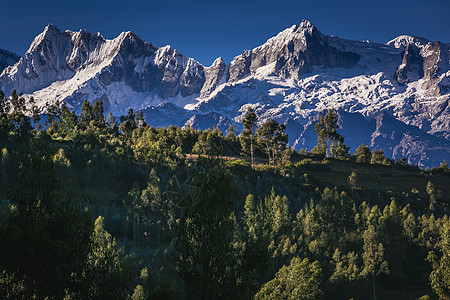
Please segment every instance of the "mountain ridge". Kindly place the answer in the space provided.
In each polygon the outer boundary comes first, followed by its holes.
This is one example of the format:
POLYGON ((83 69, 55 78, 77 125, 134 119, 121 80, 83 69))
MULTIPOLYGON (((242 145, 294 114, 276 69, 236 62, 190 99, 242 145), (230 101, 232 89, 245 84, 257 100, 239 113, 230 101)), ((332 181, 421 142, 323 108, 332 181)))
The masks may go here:
MULTIPOLYGON (((348 40, 323 34, 309 21, 304 20, 299 24, 286 29, 262 45, 238 55, 227 65, 220 56, 211 66, 206 67, 169 46, 159 47, 144 41, 132 32, 124 32, 112 40, 105 39, 100 35, 81 30, 77 32, 59 30, 55 25, 49 25, 35 39, 27 52, 18 63, 5 69, 0 77, 0 87, 7 95, 14 88, 36 99, 38 105, 59 100, 76 110, 80 109, 83 100, 103 100, 106 111, 123 114, 130 108, 143 111, 148 123, 157 126, 171 125, 171 120, 162 120, 158 115, 173 119, 173 125, 192 125, 203 129, 218 124, 224 132, 226 124, 241 127, 240 123, 249 105, 258 113, 260 124, 272 118, 287 125, 290 136, 290 145, 310 148, 311 141, 305 142, 305 134, 318 113, 330 108, 336 108, 344 120, 353 114, 362 116, 354 126, 368 126, 373 131, 366 133, 372 136, 380 129, 371 125, 382 113, 396 121, 403 131, 381 140, 369 141, 373 148, 385 148, 386 155, 395 158, 407 157, 408 161, 423 166, 437 165, 443 158, 450 157, 450 107, 449 103, 450 71, 450 45, 411 36, 400 36, 384 44, 348 40), (442 151, 432 151, 437 144, 442 151), (406 147, 417 150, 407 151, 406 147)), ((362 138, 353 140, 351 129, 346 137, 353 151, 362 138)), ((381 122, 391 122, 384 117, 381 122)))

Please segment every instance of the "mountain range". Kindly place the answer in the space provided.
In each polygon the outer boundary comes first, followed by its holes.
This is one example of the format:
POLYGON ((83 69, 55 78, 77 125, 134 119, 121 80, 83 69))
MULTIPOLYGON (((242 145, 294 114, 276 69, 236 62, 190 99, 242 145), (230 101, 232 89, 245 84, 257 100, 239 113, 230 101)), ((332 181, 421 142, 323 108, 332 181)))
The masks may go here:
POLYGON ((318 141, 313 129, 319 114, 330 108, 336 109, 340 116, 340 131, 353 152, 362 142, 374 149, 383 149, 386 156, 395 159, 406 157, 408 162, 423 167, 434 167, 450 156, 450 44, 404 35, 383 44, 366 41, 354 41, 323 34, 309 21, 304 20, 299 24, 288 28, 258 47, 244 51, 227 64, 219 56, 210 67, 206 67, 169 46, 159 47, 144 41, 132 32, 124 32, 114 39, 110 40, 84 30, 76 32, 59 30, 55 25, 49 25, 34 40, 28 50, 20 59, 9 52, 0 51, 0 71, 3 64, 8 65, 0 75, 0 89, 9 94, 13 89, 35 98, 38 105, 44 107, 46 102, 62 101, 79 112, 83 100, 103 100, 106 111, 118 115, 125 114, 129 108, 143 111, 146 120, 151 126, 188 125, 202 129, 217 125, 224 133, 231 124, 241 130, 241 121, 250 105, 257 113, 260 124, 272 118, 286 125, 290 145, 296 149, 313 147, 318 141))

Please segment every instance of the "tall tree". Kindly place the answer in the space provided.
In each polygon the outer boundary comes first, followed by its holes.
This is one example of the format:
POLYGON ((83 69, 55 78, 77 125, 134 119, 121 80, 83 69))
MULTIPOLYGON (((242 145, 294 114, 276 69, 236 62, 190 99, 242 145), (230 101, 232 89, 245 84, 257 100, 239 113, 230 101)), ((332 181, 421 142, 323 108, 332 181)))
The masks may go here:
POLYGON ((384 151, 380 149, 379 150, 375 150, 375 148, 372 152, 371 164, 383 164, 386 160, 385 156, 384 155, 384 151))
POLYGON ((357 185, 358 176, 357 175, 356 170, 352 170, 352 173, 349 175, 348 180, 350 186, 352 190, 352 195, 353 193, 353 192, 357 185))
POLYGON ((9 116, 13 130, 19 137, 23 138, 23 142, 27 142, 29 137, 31 136, 32 127, 30 119, 26 114, 27 112, 26 105, 26 101, 22 94, 20 95, 17 94, 16 90, 13 90, 10 99, 11 104, 13 109, 9 116))
POLYGON ((187 197, 181 204, 184 208, 179 224, 178 231, 175 243, 178 251, 177 258, 180 274, 186 284, 188 293, 198 298, 213 299, 224 299, 232 297, 235 284, 231 270, 234 266, 232 240, 235 223, 232 217, 234 204, 233 177, 230 172, 224 169, 222 165, 212 161, 207 172, 197 176, 193 180, 191 196, 187 197))
POLYGON ((388 274, 389 272, 388 263, 384 259, 384 248, 383 244, 379 242, 379 238, 374 226, 370 225, 364 233, 364 245, 363 247, 364 251, 363 255, 364 267, 362 274, 365 276, 370 274, 372 276, 373 292, 373 299, 376 300, 376 278, 380 273, 388 274))
POLYGON ((10 109, 10 103, 8 99, 5 95, 3 91, 0 90, 0 118, 4 117, 5 116, 9 113, 10 109))
POLYGON ((241 134, 241 138, 242 148, 246 151, 250 150, 252 167, 254 167, 254 139, 256 123, 258 118, 257 117, 255 113, 251 107, 248 107, 248 108, 247 112, 242 121, 244 128, 244 129, 241 134))
POLYGON ((123 136, 126 142, 130 142, 132 134, 133 130, 137 128, 137 126, 135 120, 135 115, 136 117, 134 110, 130 108, 126 116, 120 116, 120 121, 121 123, 119 127, 123 134, 123 136))
POLYGON ((269 159, 269 164, 275 166, 276 160, 280 155, 287 147, 288 137, 286 133, 284 132, 286 128, 285 124, 280 124, 271 118, 269 121, 265 123, 257 130, 257 134, 258 142, 263 148, 268 155, 269 159))
POLYGON ((321 114, 318 123, 315 124, 315 131, 318 137, 317 145, 313 148, 313 152, 323 154, 327 156, 327 157, 331 155, 336 158, 344 158, 349 157, 349 148, 344 142, 344 138, 336 131, 339 127, 338 121, 340 117, 334 109, 329 109, 327 113, 324 118, 321 114))
POLYGON ((274 279, 264 284, 260 291, 255 295, 254 299, 300 299, 311 300, 323 298, 323 292, 321 288, 322 282, 322 271, 317 260, 311 263, 308 258, 302 260, 298 257, 294 257, 288 266, 283 266, 277 273, 274 279))
POLYGON ((361 144, 356 150, 354 155, 356 158, 356 162, 359 163, 370 163, 371 161, 371 153, 369 147, 363 144, 361 144))
POLYGON ((103 101, 102 100, 98 100, 94 102, 94 105, 92 109, 92 117, 94 122, 94 126, 101 130, 103 130, 106 128, 106 124, 105 120, 104 111, 103 101))
POLYGON ((100 216, 95 220, 93 233, 91 237, 92 248, 87 257, 87 262, 83 271, 83 275, 80 279, 80 284, 83 289, 73 293, 76 298, 101 299, 125 299, 132 290, 129 274, 128 275, 123 262, 123 251, 117 245, 116 241, 109 232, 104 229, 104 218, 100 216))
POLYGON ((441 299, 450 299, 450 222, 447 218, 444 222, 439 241, 436 245, 434 251, 430 251, 427 259, 432 265, 433 270, 430 275, 430 283, 433 290, 439 297, 441 299))
POLYGON ((85 100, 84 100, 81 108, 80 117, 79 115, 80 125, 83 130, 84 130, 90 127, 90 123, 92 119, 93 121, 93 108, 89 101, 85 100))

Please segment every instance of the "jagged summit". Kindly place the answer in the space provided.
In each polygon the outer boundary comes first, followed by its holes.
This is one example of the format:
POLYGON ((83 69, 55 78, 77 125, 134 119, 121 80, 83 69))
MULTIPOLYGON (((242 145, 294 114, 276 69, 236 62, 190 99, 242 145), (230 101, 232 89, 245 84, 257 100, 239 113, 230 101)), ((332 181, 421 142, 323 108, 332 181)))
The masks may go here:
POLYGON ((317 30, 313 24, 309 21, 305 19, 304 18, 300 24, 299 24, 298 28, 304 30, 308 31, 310 35, 312 32, 315 28, 317 30))
POLYGON ((223 57, 220 57, 216 58, 210 67, 214 67, 220 65, 224 65, 225 63, 223 57))
POLYGON ((405 48, 409 45, 413 45, 417 47, 422 47, 430 43, 431 43, 431 41, 427 39, 424 38, 407 35, 401 35, 389 41, 387 44, 388 45, 394 46, 396 48, 405 48))
POLYGON ((347 68, 356 65, 359 59, 359 55, 353 52, 344 50, 334 47, 320 31, 307 20, 303 20, 298 26, 294 25, 275 36, 262 45, 251 50, 245 51, 231 62, 229 78, 232 81, 237 81, 255 72, 259 69, 265 66, 263 74, 272 74, 286 78, 297 78, 303 74, 310 72, 316 66, 320 66, 334 68, 338 67, 347 68))
POLYGON ((192 124, 202 129, 216 125, 224 126, 233 125, 239 129, 248 106, 254 107, 261 123, 273 118, 286 124, 292 146, 299 148, 311 148, 315 142, 313 126, 318 113, 333 107, 339 111, 346 141, 353 152, 361 143, 384 149, 387 156, 397 158, 406 155, 409 162, 425 166, 433 166, 450 156, 450 45, 411 36, 400 36, 385 44, 354 41, 323 34, 310 21, 304 20, 299 24, 291 26, 252 50, 245 50, 227 65, 220 56, 211 66, 206 67, 169 46, 157 47, 129 31, 122 33, 112 40, 86 31, 62 31, 50 23, 35 39, 27 52, 14 66, 7 67, 0 77, 0 87, 7 95, 13 89, 35 98, 38 105, 58 100, 79 111, 84 99, 92 102, 101 98, 107 111, 117 115, 126 113, 129 107, 143 111, 148 123, 157 126, 192 124), (390 130, 395 130, 395 134, 388 135, 390 130))

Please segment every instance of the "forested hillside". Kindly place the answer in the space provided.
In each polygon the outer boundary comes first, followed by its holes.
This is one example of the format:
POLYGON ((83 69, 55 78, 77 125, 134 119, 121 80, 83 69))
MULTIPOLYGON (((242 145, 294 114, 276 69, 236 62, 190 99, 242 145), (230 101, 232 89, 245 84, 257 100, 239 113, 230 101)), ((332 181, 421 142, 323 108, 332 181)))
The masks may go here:
POLYGON ((111 114, 105 118, 102 102, 85 102, 79 115, 59 103, 48 105, 44 116, 31 99, 27 100, 14 91, 10 97, 0 94, 0 299, 251 299, 429 299, 450 297, 450 222, 448 216, 450 197, 450 171, 445 160, 438 168, 423 170, 402 160, 392 161, 384 157, 383 151, 362 145, 351 155, 339 130, 337 113, 330 109, 316 123, 317 146, 311 150, 292 151, 288 145, 284 125, 271 120, 256 128, 258 117, 250 108, 243 121, 244 131, 237 137, 232 126, 225 134, 216 129, 201 131, 186 127, 153 128, 147 125, 141 114, 130 109, 128 114, 117 119, 111 114))

